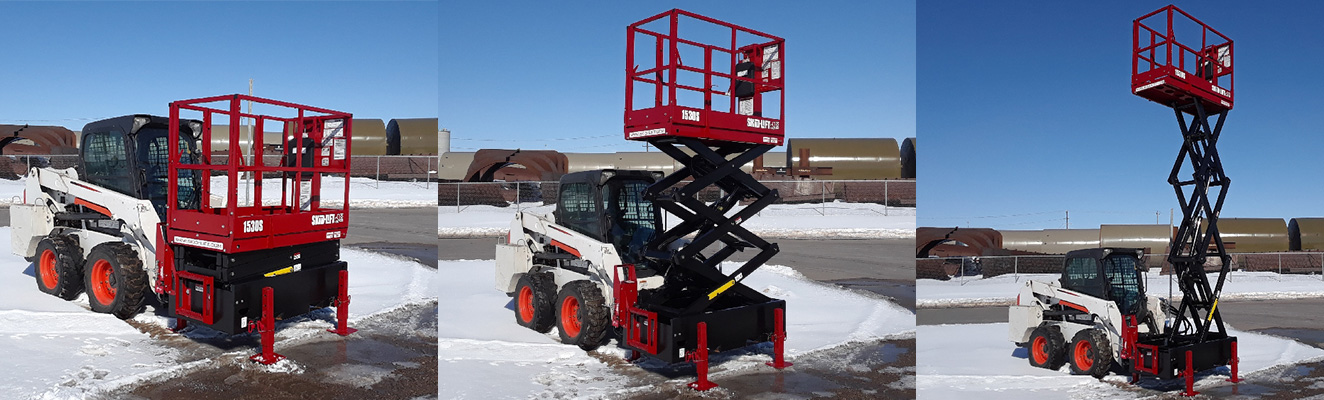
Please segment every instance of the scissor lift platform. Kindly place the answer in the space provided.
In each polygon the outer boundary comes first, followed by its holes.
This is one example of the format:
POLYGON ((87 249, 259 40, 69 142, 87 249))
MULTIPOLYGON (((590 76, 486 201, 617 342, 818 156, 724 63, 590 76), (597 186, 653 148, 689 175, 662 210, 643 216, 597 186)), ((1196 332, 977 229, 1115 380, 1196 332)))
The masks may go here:
MULTIPOLYGON (((1134 94, 1167 106, 1186 105, 1198 100, 1207 114, 1217 114, 1233 108, 1233 42, 1229 38, 1174 6, 1169 5, 1139 18, 1133 22, 1132 77, 1131 87, 1134 94), (1199 33, 1190 32, 1192 26, 1199 33)), ((1193 115, 1197 112, 1190 107, 1185 107, 1180 110, 1193 115)))

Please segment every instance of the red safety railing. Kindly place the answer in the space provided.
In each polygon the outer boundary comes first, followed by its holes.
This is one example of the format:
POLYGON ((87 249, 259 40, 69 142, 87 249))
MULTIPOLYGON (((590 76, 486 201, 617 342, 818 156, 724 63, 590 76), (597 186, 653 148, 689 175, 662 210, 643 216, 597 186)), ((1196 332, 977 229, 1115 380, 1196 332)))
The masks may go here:
POLYGON ((1193 99, 1199 100, 1210 114, 1232 109, 1234 88, 1233 71, 1234 47, 1231 39, 1174 6, 1169 5, 1139 18, 1133 22, 1132 77, 1132 93, 1166 105, 1179 105, 1193 99))
POLYGON ((780 145, 784 142, 784 108, 783 71, 785 56, 784 39, 678 9, 673 9, 630 25, 627 29, 625 135, 627 140, 651 140, 667 136, 682 136, 714 141, 728 141, 780 145), (699 60, 682 58, 682 53, 698 54, 699 60), (652 96, 636 102, 636 94, 646 95, 651 89, 652 96), (721 35, 708 35, 706 43, 700 37, 717 31, 721 35), (687 37, 680 34, 682 23, 686 27, 687 37), (721 43, 714 43, 712 36, 722 36, 721 43))
POLYGON ((268 99, 236 94, 172 102, 170 108, 169 143, 179 143, 181 112, 198 113, 201 124, 200 147, 195 163, 182 155, 180 146, 170 146, 168 203, 164 233, 165 239, 170 243, 233 253, 296 245, 344 238, 348 224, 348 197, 352 128, 352 114, 268 99), (282 127, 284 142, 276 146, 282 153, 281 161, 274 165, 264 163, 263 127, 282 127), (191 173, 199 175, 198 202, 179 202, 179 195, 191 191, 178 189, 181 182, 188 184, 191 173), (289 114, 278 116, 243 112, 240 105, 245 102, 289 114), (279 180, 280 190, 279 202, 264 197, 263 180, 270 183, 279 180), (240 147, 242 122, 251 122, 252 150, 240 147), (323 178, 332 178, 344 181, 344 186, 332 191, 323 191, 323 178), (229 149, 212 149, 213 134, 226 135, 229 149), (323 206, 328 195, 339 196, 339 204, 332 207, 323 206), (212 132, 213 123, 228 123, 228 132, 212 132), (214 179, 223 179, 224 189, 212 188, 214 179), (214 157, 213 152, 227 151, 228 156, 214 157), (251 195, 241 203, 240 192, 251 195), (219 195, 220 204, 212 200, 213 195, 219 195))

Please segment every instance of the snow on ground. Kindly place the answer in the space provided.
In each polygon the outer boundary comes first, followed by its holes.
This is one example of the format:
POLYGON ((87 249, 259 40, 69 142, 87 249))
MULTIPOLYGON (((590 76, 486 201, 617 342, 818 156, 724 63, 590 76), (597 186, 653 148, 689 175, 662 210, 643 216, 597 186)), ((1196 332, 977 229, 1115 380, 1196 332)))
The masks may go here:
MULTIPOLYGON (((39 292, 30 264, 10 252, 10 227, 0 227, 0 305, 0 358, 7 366, 0 378, 0 398, 81 398, 161 376, 207 365, 209 360, 179 364, 180 351, 112 316, 89 311, 86 294, 73 301, 67 301, 39 292)), ((341 257, 350 264, 350 324, 371 315, 435 299, 440 283, 435 271, 413 261, 342 247, 341 257)), ((332 325, 326 319, 307 319, 279 324, 277 350, 290 339, 332 334, 323 332, 332 325)), ((152 315, 153 309, 147 309, 133 320, 168 327, 169 320, 152 315)), ((301 368, 295 359, 264 368, 272 372, 292 372, 301 368)), ((255 349, 242 346, 230 352, 245 355, 253 353, 255 349)))
MULTIPOLYGON (((914 238, 915 208, 886 207, 880 204, 832 202, 824 204, 773 204, 742 225, 754 233, 767 238, 914 238)), ((547 215, 551 214, 556 206, 539 203, 525 203, 518 206, 501 207, 487 206, 443 206, 438 208, 439 219, 438 236, 445 237, 488 236, 503 236, 507 231, 511 221, 519 209, 547 215)), ((666 219, 668 227, 674 226, 681 221, 669 214, 666 219)), ((736 207, 731 213, 738 211, 742 207, 736 207)))
MULTIPOLYGON (((442 323, 439 327, 439 381, 441 393, 451 398, 604 397, 616 397, 631 390, 626 378, 600 359, 573 346, 560 344, 555 328, 547 335, 516 325, 511 298, 494 287, 494 260, 441 261, 439 271, 447 277, 440 285, 446 299, 438 304, 441 321, 465 321, 461 323, 442 323)), ((886 300, 809 280, 790 267, 769 265, 757 270, 742 282, 752 288, 787 301, 787 357, 793 362, 795 356, 852 342, 881 338, 914 337, 914 314, 886 300)), ((714 363, 714 380, 723 373, 758 370, 771 358, 763 354, 739 356, 714 363)), ((623 358, 624 353, 613 341, 594 352, 604 358, 623 358)), ((689 382, 693 376, 675 378, 689 382)), ((734 268, 736 264, 726 263, 725 268, 734 268)))
MULTIPOLYGON (((983 324, 919 326, 917 334, 917 396, 923 398, 978 398, 982 400, 1011 399, 1097 399, 1130 398, 1156 394, 1122 389, 1119 384, 1126 382, 1127 377, 1111 374, 1100 381, 1088 376, 1070 375, 1069 366, 1064 366, 1059 372, 1030 366, 1026 358, 1026 351, 1009 341, 1007 323, 983 324)), ((1278 337, 1232 330, 1231 334, 1238 338, 1240 354, 1239 372, 1243 376, 1270 367, 1307 361, 1324 360, 1323 350, 1278 337)), ((1227 376, 1226 370, 1197 377, 1196 391, 1203 386, 1221 385, 1227 376)))
MULTIPOLYGON (((351 208, 392 208, 436 206, 437 185, 424 182, 380 181, 369 178, 352 177, 349 181, 351 208)), ((8 206, 22 201, 23 180, 0 180, 0 206, 8 206)), ((323 179, 322 188, 326 205, 334 207, 342 204, 343 198, 339 195, 345 184, 344 178, 323 179)), ((280 204, 282 179, 264 179, 263 196, 264 204, 280 204)), ((219 176, 211 178, 210 189, 215 205, 223 205, 225 201, 227 176, 219 176)), ((245 189, 244 182, 240 182, 238 197, 241 204, 251 204, 251 200, 245 203, 245 193, 252 193, 252 188, 245 189)))
MULTIPOLYGON (((978 277, 961 277, 946 281, 919 278, 916 282, 917 307, 942 307, 961 306, 1006 305, 1012 304, 1026 280, 1057 281, 1061 274, 1007 274, 985 279, 978 277)), ((1272 272, 1257 272, 1235 271, 1229 273, 1220 299, 1279 299, 1324 297, 1324 278, 1318 275, 1279 274, 1272 272)), ((1170 275, 1161 275, 1152 272, 1146 274, 1146 292, 1167 297, 1170 275)), ((1173 284, 1173 296, 1180 299, 1180 292, 1173 284)))

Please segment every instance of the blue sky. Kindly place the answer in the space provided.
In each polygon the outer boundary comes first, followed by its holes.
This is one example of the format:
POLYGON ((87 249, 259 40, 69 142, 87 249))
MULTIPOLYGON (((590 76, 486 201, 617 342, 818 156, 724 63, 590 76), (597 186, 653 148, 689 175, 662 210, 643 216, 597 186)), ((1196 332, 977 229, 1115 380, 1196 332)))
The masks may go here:
POLYGON ((0 2, 0 15, 4 16, 0 47, 5 59, 0 68, 0 123, 66 126, 76 130, 94 119, 136 113, 167 114, 169 101, 233 93, 246 93, 252 77, 257 96, 350 112, 361 118, 407 118, 437 116, 438 3, 429 2, 0 2))
MULTIPOLYGON (((918 130, 926 145, 918 158, 920 226, 967 226, 1006 229, 1063 228, 1065 211, 1070 211, 1071 228, 1091 228, 1103 224, 1168 222, 1169 210, 1178 206, 1167 176, 1182 143, 1172 110, 1129 93, 1131 21, 1168 3, 1151 2, 970 2, 921 2, 918 11, 918 130)), ((1218 146, 1226 172, 1232 181, 1222 216, 1288 218, 1324 215, 1320 161, 1324 155, 1324 127, 1316 116, 1324 103, 1324 80, 1318 72, 1324 40, 1319 21, 1324 15, 1324 3, 1182 1, 1176 5, 1236 41, 1235 107, 1229 114, 1218 146)))
POLYGON ((472 151, 479 148, 515 148, 589 152, 640 151, 643 144, 623 140, 622 128, 626 26, 675 7, 779 36, 786 40, 787 137, 914 137, 915 109, 915 23, 914 2, 772 2, 455 2, 444 5, 441 27, 441 127, 452 130, 454 151, 472 151))

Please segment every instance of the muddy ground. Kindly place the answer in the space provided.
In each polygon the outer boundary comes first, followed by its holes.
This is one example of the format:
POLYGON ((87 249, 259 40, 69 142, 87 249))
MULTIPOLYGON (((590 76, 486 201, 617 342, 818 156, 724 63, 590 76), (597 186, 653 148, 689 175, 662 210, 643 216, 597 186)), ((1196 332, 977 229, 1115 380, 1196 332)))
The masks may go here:
MULTIPOLYGON (((345 338, 325 331, 277 342, 276 352, 288 359, 271 366, 261 366, 248 360, 258 345, 256 334, 212 338, 191 338, 171 333, 153 325, 161 340, 185 351, 179 362, 183 365, 202 360, 201 364, 110 395, 109 398, 164 399, 188 398, 199 399, 260 398, 265 399, 397 399, 436 398, 437 354, 437 303, 411 305, 365 319, 352 326, 359 330, 345 338)), ((329 309, 311 314, 310 319, 334 321, 329 309)), ((303 323, 308 321, 287 321, 277 325, 303 323)))

